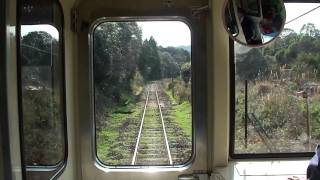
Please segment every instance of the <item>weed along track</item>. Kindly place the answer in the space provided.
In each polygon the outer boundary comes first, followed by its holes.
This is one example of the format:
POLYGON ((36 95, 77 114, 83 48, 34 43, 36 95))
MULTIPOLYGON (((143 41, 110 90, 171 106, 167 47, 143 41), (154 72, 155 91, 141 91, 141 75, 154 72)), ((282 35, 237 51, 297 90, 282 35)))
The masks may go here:
POLYGON ((178 104, 168 95, 164 84, 160 81, 156 81, 148 84, 144 87, 144 92, 136 101, 124 106, 120 106, 110 111, 107 117, 99 122, 100 127, 97 130, 97 153, 100 160, 107 165, 125 165, 146 166, 177 165, 185 163, 191 157, 192 151, 191 111, 190 104, 182 103, 178 104))
POLYGON ((131 165, 165 165, 172 164, 172 160, 166 132, 166 128, 163 119, 161 108, 159 101, 158 92, 158 85, 154 83, 147 86, 147 96, 144 108, 140 126, 136 144, 134 153, 131 165))

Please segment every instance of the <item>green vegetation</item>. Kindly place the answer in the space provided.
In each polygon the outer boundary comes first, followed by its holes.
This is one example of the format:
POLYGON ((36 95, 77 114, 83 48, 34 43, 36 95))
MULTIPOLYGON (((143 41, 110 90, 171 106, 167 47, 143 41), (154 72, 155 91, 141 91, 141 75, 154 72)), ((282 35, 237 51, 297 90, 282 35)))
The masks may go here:
POLYGON ((268 46, 260 48, 244 48, 236 43, 236 86, 236 143, 236 153, 255 153, 278 152, 300 152, 311 151, 314 149, 310 149, 320 136, 320 111, 319 107, 320 103, 320 75, 319 71, 320 65, 320 33, 313 24, 305 24, 299 34, 289 29, 285 29, 280 38, 272 44, 268 46), (245 106, 245 80, 248 80, 248 116, 249 120, 248 133, 248 145, 246 149, 245 145, 244 132, 245 106), (310 133, 309 135, 307 121, 310 121, 310 133))
POLYGON ((312 127, 311 132, 313 134, 311 134, 314 139, 319 139, 320 137, 320 100, 319 96, 313 98, 312 99, 309 104, 310 109, 310 113, 311 127, 312 127))
POLYGON ((189 94, 187 93, 183 93, 178 91, 190 91, 191 86, 186 84, 182 79, 166 79, 162 81, 162 86, 164 91, 162 96, 166 99, 164 106, 171 107, 164 112, 164 118, 166 126, 170 149, 171 151, 173 160, 175 164, 182 164, 186 162, 191 156, 192 150, 192 111, 191 102, 188 100, 192 98, 190 97, 185 98, 181 98, 177 95, 182 94, 189 94), (183 88, 177 88, 182 85, 183 88))
POLYGON ((188 137, 191 139, 192 135, 192 116, 191 109, 192 111, 191 105, 189 102, 185 101, 183 103, 175 106, 174 109, 175 113, 174 115, 174 119, 177 123, 183 130, 187 136, 188 137))
MULTIPOLYGON (((191 106, 185 103, 191 99, 191 88, 190 86, 191 74, 190 53, 183 49, 172 47, 160 47, 152 36, 148 39, 142 40, 142 31, 136 22, 107 22, 101 24, 95 29, 94 36, 94 59, 95 103, 95 113, 97 136, 97 155, 102 162, 109 165, 129 165, 131 162, 137 135, 144 105, 146 89, 146 85, 156 81, 160 83, 162 79, 168 78, 175 79, 175 84, 172 84, 172 91, 175 91, 174 99, 178 104, 175 111, 178 112, 171 117, 178 118, 179 123, 174 124, 183 127, 189 136, 191 133, 191 106), (182 114, 187 112, 187 116, 182 114), (189 129, 187 124, 189 119, 189 129)), ((151 114, 152 118, 156 118, 156 114, 151 114)))
POLYGON ((190 97, 191 91, 190 86, 186 87, 186 86, 183 80, 180 80, 176 79, 172 81, 168 79, 164 81, 163 80, 163 85, 165 94, 169 97, 170 102, 173 104, 173 108, 170 115, 175 123, 180 127, 187 136, 191 141, 192 133, 192 114, 191 99, 191 95, 190 97))
POLYGON ((141 115, 141 109, 144 104, 134 104, 134 103, 127 106, 118 107, 107 113, 111 115, 107 117, 107 124, 103 127, 99 127, 99 130, 97 132, 97 157, 104 163, 108 165, 120 165, 118 164, 127 165, 131 163, 133 151, 135 146, 136 134, 139 128, 141 115))
MULTIPOLYGON (((172 91, 176 91, 173 97, 177 104, 175 117, 183 128, 190 134, 191 122, 187 130, 187 119, 192 117, 183 116, 183 112, 191 114, 191 109, 186 102, 191 99, 190 82, 191 76, 190 53, 186 50, 180 48, 159 46, 153 37, 142 41, 142 31, 136 22, 107 22, 101 24, 95 29, 93 37, 94 53, 93 52, 95 115, 97 151, 97 156, 104 163, 110 165, 129 165, 131 162, 145 99, 145 86, 153 81, 160 81, 165 78, 175 79, 175 84, 172 84, 172 91)), ((27 34, 21 40, 22 70, 21 74, 22 84, 24 129, 25 158, 27 165, 43 165, 54 164, 62 160, 64 155, 63 106, 60 101, 63 90, 60 86, 62 82, 61 75, 61 67, 62 63, 59 54, 59 42, 48 33, 35 31, 27 34)), ((174 128, 181 130, 174 124, 174 128)))
POLYGON ((63 160, 64 154, 64 131, 63 127, 64 115, 64 106, 61 101, 62 99, 62 88, 61 88, 63 80, 61 74, 62 62, 59 52, 59 44, 57 40, 52 37, 49 33, 41 31, 32 31, 21 38, 21 81, 23 124, 23 130, 24 160, 27 165, 54 165, 63 160))

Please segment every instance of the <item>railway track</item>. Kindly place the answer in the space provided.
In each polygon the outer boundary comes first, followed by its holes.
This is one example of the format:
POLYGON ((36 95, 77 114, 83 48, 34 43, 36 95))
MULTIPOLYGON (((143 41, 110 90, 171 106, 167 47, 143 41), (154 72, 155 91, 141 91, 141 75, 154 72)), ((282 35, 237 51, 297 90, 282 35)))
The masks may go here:
POLYGON ((147 96, 144 108, 137 139, 131 165, 171 165, 173 164, 166 131, 166 127, 163 118, 161 107, 159 100, 157 84, 152 84, 147 87, 147 96))

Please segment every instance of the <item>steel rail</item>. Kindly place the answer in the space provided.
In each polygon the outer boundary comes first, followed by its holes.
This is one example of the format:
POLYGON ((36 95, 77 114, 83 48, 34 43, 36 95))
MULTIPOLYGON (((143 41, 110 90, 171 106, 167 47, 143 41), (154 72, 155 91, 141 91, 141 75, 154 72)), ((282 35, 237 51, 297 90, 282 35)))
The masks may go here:
POLYGON ((150 89, 149 91, 148 89, 146 102, 145 104, 143 114, 141 121, 140 127, 137 140, 134 153, 132 160, 132 161, 131 165, 135 165, 137 154, 139 144, 141 136, 142 129, 144 121, 146 109, 148 102, 150 89))
POLYGON ((166 144, 169 161, 170 166, 171 165, 173 164, 171 155, 168 141, 167 136, 166 130, 162 114, 161 107, 159 101, 157 90, 156 89, 156 94, 157 102, 159 109, 161 119, 162 123, 163 130, 165 142, 166 144))

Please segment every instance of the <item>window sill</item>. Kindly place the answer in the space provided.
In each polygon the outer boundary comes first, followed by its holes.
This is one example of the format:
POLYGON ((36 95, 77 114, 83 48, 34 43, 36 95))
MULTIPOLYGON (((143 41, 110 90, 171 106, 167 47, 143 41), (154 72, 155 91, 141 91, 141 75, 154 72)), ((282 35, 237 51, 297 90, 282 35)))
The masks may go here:
POLYGON ((291 160, 293 161, 285 160, 278 160, 256 161, 233 161, 229 162, 228 166, 224 168, 218 168, 216 171, 222 175, 225 179, 232 180, 288 180, 292 177, 292 180, 306 180, 306 172, 310 159, 305 159, 303 160, 291 160))

